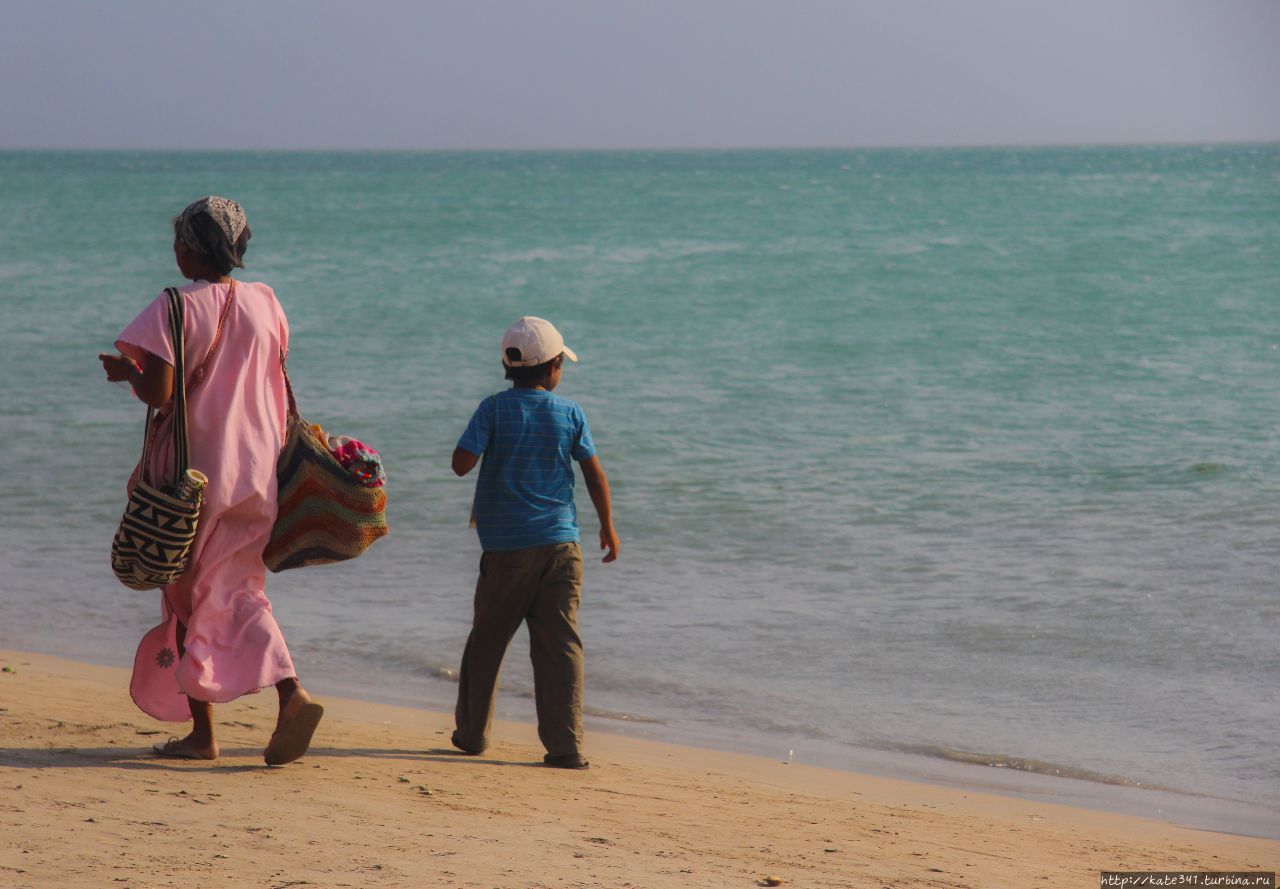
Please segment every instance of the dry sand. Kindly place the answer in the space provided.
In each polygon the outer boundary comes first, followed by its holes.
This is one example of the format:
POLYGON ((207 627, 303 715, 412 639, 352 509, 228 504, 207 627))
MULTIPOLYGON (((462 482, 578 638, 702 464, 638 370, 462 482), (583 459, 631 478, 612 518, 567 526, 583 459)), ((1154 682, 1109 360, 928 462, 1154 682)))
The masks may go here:
POLYGON ((282 768, 266 768, 260 754, 274 719, 274 695, 255 695, 215 710, 223 757, 215 763, 165 761, 148 755, 150 745, 185 727, 156 723, 136 710, 127 696, 127 671, 23 653, 0 652, 0 715, 0 886, 7 887, 614 887, 753 887, 771 876, 798 887, 1095 887, 1101 870, 1275 870, 1280 860, 1280 842, 1190 830, 1132 817, 593 733, 587 738, 592 769, 574 773, 540 766, 541 749, 531 726, 503 723, 496 728, 497 745, 481 758, 460 757, 449 752, 446 714, 331 698, 313 749, 303 760, 282 768))

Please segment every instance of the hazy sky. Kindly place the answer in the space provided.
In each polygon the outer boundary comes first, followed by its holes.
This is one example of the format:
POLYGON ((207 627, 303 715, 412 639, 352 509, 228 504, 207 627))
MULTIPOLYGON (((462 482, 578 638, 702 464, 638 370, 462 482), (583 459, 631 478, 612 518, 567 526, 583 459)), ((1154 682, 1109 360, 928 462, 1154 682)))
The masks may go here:
POLYGON ((181 0, 0 0, 0 147, 261 148, 443 148, 837 146, 1280 140, 1280 0, 711 0, 236 0, 198 3, 181 0))

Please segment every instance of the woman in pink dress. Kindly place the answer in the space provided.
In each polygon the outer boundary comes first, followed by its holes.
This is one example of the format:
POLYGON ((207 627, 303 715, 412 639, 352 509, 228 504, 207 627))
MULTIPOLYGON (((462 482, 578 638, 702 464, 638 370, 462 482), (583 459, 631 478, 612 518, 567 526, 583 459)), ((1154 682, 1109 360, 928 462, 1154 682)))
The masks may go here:
MULTIPOLYGON (((281 360, 288 348, 288 322, 270 286, 237 281, 229 275, 233 267, 241 267, 250 232, 242 208, 234 202, 213 195, 190 204, 175 220, 174 252, 180 273, 193 282, 180 290, 184 301, 186 376, 190 466, 209 476, 189 568, 179 581, 163 589, 162 622, 145 636, 136 655, 130 694, 141 709, 159 720, 194 723, 190 735, 155 746, 160 756, 216 760, 219 751, 213 728, 212 706, 273 685, 279 693, 279 720, 263 755, 270 766, 290 762, 305 754, 323 710, 300 686, 285 642, 264 591, 266 571, 262 556, 277 513, 276 463, 286 435, 287 399, 281 360)), ((166 296, 163 292, 126 327, 115 342, 120 354, 100 356, 110 381, 128 381, 139 399, 161 411, 151 458, 151 478, 166 481, 172 466, 170 401, 173 390, 174 359, 166 296)))

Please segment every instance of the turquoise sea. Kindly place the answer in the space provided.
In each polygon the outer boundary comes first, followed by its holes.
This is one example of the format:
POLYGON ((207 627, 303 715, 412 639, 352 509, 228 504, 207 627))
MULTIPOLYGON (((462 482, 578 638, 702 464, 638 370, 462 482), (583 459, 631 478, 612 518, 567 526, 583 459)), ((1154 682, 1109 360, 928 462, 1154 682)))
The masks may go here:
MULTIPOLYGON (((254 232, 244 275, 273 285, 293 324, 292 374, 307 418, 379 447, 389 467, 392 534, 357 562, 272 576, 268 589, 303 677, 314 689, 450 709, 480 548, 466 525, 473 483, 449 472, 450 453, 476 402, 501 387, 500 332, 522 313, 553 319, 579 356, 558 390, 585 406, 614 490, 623 551, 616 565, 589 564, 583 611, 591 731, 610 730, 1092 805, 1245 833, 1280 834, 1280 598, 1280 144, 1179 147, 592 153, 0 153, 0 414, 10 443, 0 469, 0 645, 122 665, 159 612, 156 596, 128 592, 111 577, 106 555, 140 441, 143 412, 125 389, 105 382, 95 356, 162 287, 177 283, 169 219, 191 199, 214 192, 242 201, 254 232)), ((524 633, 509 654, 500 716, 533 718, 524 633)), ((594 541, 595 520, 583 494, 584 541, 594 541)))

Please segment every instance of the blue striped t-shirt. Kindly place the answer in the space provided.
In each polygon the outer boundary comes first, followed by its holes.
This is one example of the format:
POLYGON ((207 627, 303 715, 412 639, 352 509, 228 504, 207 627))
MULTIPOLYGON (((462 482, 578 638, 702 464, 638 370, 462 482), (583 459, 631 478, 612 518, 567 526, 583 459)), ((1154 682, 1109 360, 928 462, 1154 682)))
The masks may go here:
POLYGON ((586 460, 596 454, 584 411, 577 403, 545 390, 514 388, 486 398, 478 407, 456 447, 482 457, 474 501, 476 524, 484 551, 512 550, 576 541, 580 538, 574 495, 575 480, 572 461, 586 460))

